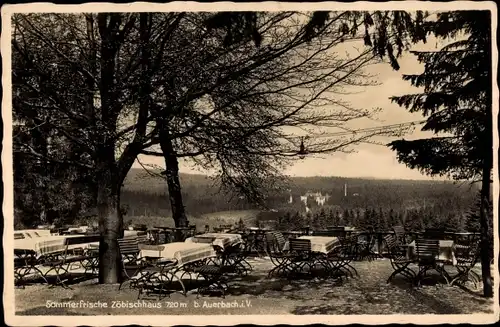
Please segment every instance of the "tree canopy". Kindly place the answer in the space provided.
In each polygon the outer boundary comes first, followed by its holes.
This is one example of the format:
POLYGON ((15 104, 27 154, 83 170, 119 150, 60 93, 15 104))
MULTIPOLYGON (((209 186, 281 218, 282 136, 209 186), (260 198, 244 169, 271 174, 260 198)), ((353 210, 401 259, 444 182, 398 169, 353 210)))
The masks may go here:
POLYGON ((416 75, 404 75, 403 78, 415 86, 424 88, 421 93, 395 97, 391 99, 412 112, 420 112, 427 117, 423 130, 433 131, 437 135, 430 138, 414 140, 397 140, 388 145, 397 152, 398 160, 404 163, 411 168, 416 168, 430 175, 447 175, 459 180, 482 180, 480 211, 481 239, 481 249, 480 253, 484 295, 489 297, 493 296, 490 266, 491 223, 490 206, 491 171, 493 167, 492 90, 491 71, 492 67, 491 46, 491 13, 487 11, 455 11, 436 14, 436 19, 427 25, 428 31, 441 39, 453 39, 447 44, 437 51, 414 51, 419 61, 424 64, 424 72, 416 75))
MULTIPOLYGON (((358 27, 375 25, 391 16, 381 13, 330 12, 326 14, 287 12, 260 12, 243 16, 252 32, 239 35, 210 23, 219 13, 172 12, 168 13, 141 13, 15 14, 12 18, 12 74, 14 119, 21 133, 14 141, 14 156, 53 167, 45 172, 39 169, 30 170, 35 178, 62 179, 61 174, 90 176, 88 194, 97 209, 102 240, 100 248, 101 282, 116 282, 119 260, 116 238, 121 237, 123 224, 120 207, 120 191, 124 179, 139 154, 167 154, 176 158, 188 157, 204 167, 219 166, 218 174, 224 186, 234 187, 248 197, 259 200, 263 185, 272 186, 279 180, 281 166, 297 153, 298 142, 286 128, 309 129, 314 126, 341 128, 346 121, 371 115, 367 108, 355 108, 335 97, 348 87, 371 85, 370 77, 363 70, 364 65, 380 60, 370 47, 351 52, 346 56, 338 56, 338 48, 348 40, 377 44, 379 57, 387 50, 390 56, 393 36, 380 34, 382 30, 373 31, 368 42, 358 27)), ((371 136, 367 134, 352 138, 330 138, 308 144, 309 153, 339 151, 371 136)), ((61 188, 70 188, 82 179, 74 175, 61 188)), ((27 172, 19 167, 15 173, 27 172)))
POLYGON ((397 152, 399 160, 412 168, 416 168, 430 175, 447 175, 457 179, 476 179, 482 176, 483 159, 492 160, 491 61, 490 13, 486 11, 458 11, 449 13, 439 13, 434 23, 428 25, 429 32, 442 39, 457 38, 436 51, 412 51, 425 68, 423 74, 404 75, 403 79, 410 82, 414 86, 423 88, 421 93, 393 97, 391 100, 413 112, 420 112, 428 118, 422 130, 431 131, 439 135, 428 138, 413 140, 397 140, 388 145, 397 152))

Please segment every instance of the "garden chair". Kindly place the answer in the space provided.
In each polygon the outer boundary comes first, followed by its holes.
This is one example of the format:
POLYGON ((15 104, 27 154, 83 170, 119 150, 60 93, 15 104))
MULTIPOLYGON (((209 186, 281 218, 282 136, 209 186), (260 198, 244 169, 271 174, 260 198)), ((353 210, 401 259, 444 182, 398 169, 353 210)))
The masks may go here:
POLYGON ((426 273, 430 270, 434 270, 440 273, 441 276, 445 278, 446 282, 449 283, 442 262, 438 262, 439 250, 439 239, 429 239, 424 236, 416 237, 415 244, 417 257, 416 262, 418 264, 419 270, 416 278, 417 286, 421 286, 421 282, 425 279, 429 278, 426 273))
MULTIPOLYGON (((131 286, 138 289, 138 295, 137 299, 139 299, 143 293, 150 294, 154 293, 158 294, 160 301, 163 294, 168 294, 167 291, 169 290, 168 285, 174 284, 174 278, 178 281, 182 289, 183 294, 186 296, 186 290, 181 278, 177 277, 175 274, 178 262, 174 259, 170 259, 162 258, 148 265, 136 275, 132 279, 131 286)), ((146 245, 142 247, 147 247, 152 245, 146 245)))
POLYGON ((364 238, 358 239, 357 245, 358 243, 358 255, 356 259, 359 260, 367 259, 369 261, 375 260, 373 259, 379 255, 375 254, 372 249, 375 244, 376 240, 376 236, 374 228, 369 227, 365 233, 363 233, 364 238))
POLYGON ((212 264, 210 265, 203 265, 194 269, 194 272, 198 274, 197 281, 200 284, 200 277, 204 279, 204 283, 198 287, 197 294, 197 298, 202 294, 207 293, 220 292, 223 299, 225 296, 225 292, 228 288, 227 282, 223 278, 223 270, 220 265, 212 264))
POLYGON ((139 241, 138 237, 125 237, 127 238, 117 239, 121 257, 123 278, 119 286, 119 290, 126 281, 130 281, 129 287, 132 288, 142 286, 138 284, 144 283, 147 274, 143 273, 147 268, 151 268, 153 265, 145 260, 145 258, 139 258, 140 254, 139 241))
POLYGON ((409 243, 407 237, 408 236, 404 227, 399 225, 397 226, 393 226, 392 229, 396 237, 396 240, 399 244, 404 245, 409 243))
POLYGON ((249 254, 249 244, 245 243, 241 243, 231 246, 228 250, 226 256, 226 261, 227 261, 226 265, 233 267, 234 271, 237 275, 242 275, 246 276, 249 272, 253 270, 252 266, 246 259, 249 254))
POLYGON ((355 236, 350 236, 341 241, 340 245, 331 252, 328 256, 328 260, 330 264, 331 270, 331 274, 335 277, 340 277, 345 276, 346 278, 350 277, 359 276, 357 270, 350 264, 357 259, 359 252, 359 246, 357 236, 353 235, 355 236))
POLYGON ((274 268, 270 270, 268 274, 268 278, 272 276, 274 272, 279 274, 289 271, 289 267, 291 256, 289 255, 289 251, 285 251, 284 249, 286 242, 286 240, 281 232, 268 232, 265 234, 265 241, 266 251, 270 259, 274 266, 274 268))
POLYGON ((415 272, 408 266, 413 263, 413 260, 409 259, 407 254, 408 248, 402 245, 401 245, 396 236, 388 234, 384 236, 384 241, 389 254, 391 265, 394 271, 387 280, 388 284, 396 275, 400 274, 407 279, 412 282, 415 280, 416 276, 415 272))
POLYGON ((457 283, 464 284, 468 281, 472 281, 476 290, 478 288, 478 284, 481 280, 480 276, 472 270, 479 258, 479 237, 472 235, 463 240, 455 239, 452 250, 454 254, 456 262, 455 267, 457 270, 457 274, 451 277, 450 285, 453 285, 457 283))
POLYGON ((263 230, 254 230, 256 231, 252 231, 247 235, 246 240, 249 244, 249 250, 252 254, 253 251, 258 257, 261 257, 265 255, 267 251, 267 239, 266 232, 263 230))
POLYGON ((307 239, 294 238, 289 240, 289 251, 288 256, 290 271, 293 275, 298 273, 302 273, 305 266, 309 266, 309 273, 311 273, 313 267, 315 262, 314 258, 312 254, 311 245, 311 241, 307 239))
POLYGON ((247 269, 242 263, 245 257, 244 244, 235 244, 228 247, 224 250, 218 246, 214 246, 219 258, 219 261, 210 261, 210 263, 194 268, 194 272, 198 274, 197 280, 200 284, 200 277, 203 278, 203 283, 198 287, 197 296, 198 298, 200 294, 219 292, 224 299, 225 293, 229 286, 228 285, 229 277, 233 275, 241 275, 247 273, 247 269))

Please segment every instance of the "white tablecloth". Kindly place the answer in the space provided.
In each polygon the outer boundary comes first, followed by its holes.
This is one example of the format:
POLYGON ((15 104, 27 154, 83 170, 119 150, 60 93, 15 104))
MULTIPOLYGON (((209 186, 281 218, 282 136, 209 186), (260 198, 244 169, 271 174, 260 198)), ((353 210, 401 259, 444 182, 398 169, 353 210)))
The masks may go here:
POLYGON ((78 227, 71 227, 67 229, 67 232, 72 233, 70 232, 85 233, 88 231, 89 227, 90 226, 80 226, 78 227))
POLYGON ((222 233, 204 233, 206 234, 197 235, 193 237, 188 238, 185 242, 190 243, 208 243, 213 245, 218 246, 224 249, 227 247, 237 244, 243 243, 243 240, 240 234, 222 233))
POLYGON ((124 237, 131 237, 136 236, 140 233, 141 234, 147 234, 147 233, 143 231, 133 230, 124 230, 124 237))
POLYGON ((33 229, 29 230, 18 230, 14 231, 15 239, 30 239, 43 237, 47 237, 51 236, 50 230, 36 229, 33 229))
MULTIPOLYGON (((453 243, 455 243, 451 240, 440 240, 439 243, 439 255, 435 258, 439 261, 441 261, 450 262, 454 264, 456 263, 455 257, 453 251, 453 243)), ((417 249, 416 251, 415 241, 411 242, 413 243, 408 244, 407 251, 408 258, 413 259, 415 259, 417 255, 417 249)))
MULTIPOLYGON (((82 235, 65 235, 61 236, 56 236, 42 237, 27 239, 20 239, 14 240, 14 249, 19 250, 29 250, 34 251, 39 256, 44 254, 48 254, 57 252, 62 251, 66 249, 65 240, 68 238, 82 237, 82 235)), ((68 249, 83 248, 89 247, 91 245, 98 245, 98 242, 92 242, 94 243, 73 244, 68 246, 68 249)))
MULTIPOLYGON (((306 239, 311 241, 311 251, 315 252, 319 252, 327 254, 331 252, 335 247, 339 245, 339 239, 336 237, 314 236, 301 236, 297 238, 300 239, 306 239)), ((289 242, 287 241, 284 247, 284 251, 289 249, 289 242)))
POLYGON ((154 246, 142 246, 140 253, 141 257, 164 258, 177 260, 178 265, 182 265, 193 262, 217 256, 212 244, 201 243, 175 242, 166 244, 154 246))

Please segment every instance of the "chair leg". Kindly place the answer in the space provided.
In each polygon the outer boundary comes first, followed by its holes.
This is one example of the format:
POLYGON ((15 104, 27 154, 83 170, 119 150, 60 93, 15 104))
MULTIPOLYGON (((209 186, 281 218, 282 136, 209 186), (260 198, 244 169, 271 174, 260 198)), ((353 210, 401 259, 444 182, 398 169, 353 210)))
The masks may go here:
POLYGON ((436 269, 445 280, 447 285, 450 285, 450 277, 447 271, 445 270, 444 266, 436 266, 436 269))

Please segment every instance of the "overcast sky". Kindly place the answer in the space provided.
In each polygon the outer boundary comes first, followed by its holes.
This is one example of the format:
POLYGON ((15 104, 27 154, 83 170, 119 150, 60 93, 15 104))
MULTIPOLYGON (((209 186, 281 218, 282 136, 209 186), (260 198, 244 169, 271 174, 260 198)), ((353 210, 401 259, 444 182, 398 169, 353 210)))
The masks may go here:
MULTIPOLYGON (((409 169, 403 164, 397 162, 396 153, 384 146, 369 144, 355 145, 353 153, 339 153, 305 158, 290 166, 284 173, 293 176, 330 176, 353 177, 364 177, 390 179, 433 179, 415 170, 409 169)), ((375 120, 364 120, 350 123, 351 127, 363 128, 415 121, 425 119, 422 115, 409 112, 396 104, 391 103, 389 96, 418 93, 419 89, 412 87, 409 82, 401 80, 402 74, 423 72, 423 66, 418 63, 415 56, 406 52, 399 61, 401 67, 400 71, 394 71, 389 64, 379 64, 371 66, 368 71, 377 75, 377 79, 380 85, 367 87, 360 93, 354 96, 348 96, 351 104, 360 108, 370 108, 379 107, 383 110, 378 113, 375 120)), ((140 156, 141 162, 164 167, 164 159, 160 157, 140 156)), ((197 167, 191 166, 186 162, 180 161, 180 171, 184 173, 206 173, 197 167)), ((413 139, 431 135, 429 132, 420 132, 420 126, 416 126, 414 131, 404 136, 405 139, 413 139)), ((424 47, 428 50, 436 48, 437 44, 432 41, 423 46, 415 47, 420 49, 424 47)), ((395 138, 384 137, 376 140, 387 143, 395 138)), ((137 161, 133 167, 140 167, 137 161)))

